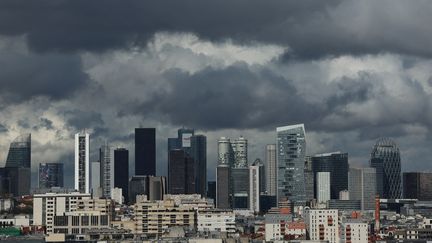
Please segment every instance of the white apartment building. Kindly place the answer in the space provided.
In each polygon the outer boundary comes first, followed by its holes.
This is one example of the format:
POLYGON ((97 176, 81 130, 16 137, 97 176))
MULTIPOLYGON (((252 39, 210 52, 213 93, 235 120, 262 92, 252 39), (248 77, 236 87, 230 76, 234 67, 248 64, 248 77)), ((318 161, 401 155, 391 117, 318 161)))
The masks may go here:
POLYGON ((72 212, 68 212, 63 215, 54 216, 53 233, 58 234, 85 234, 88 230, 101 229, 106 229, 110 228, 110 218, 108 214, 98 211, 76 211, 72 212))
POLYGON ((307 231, 311 240, 326 240, 330 243, 339 243, 338 220, 338 210, 322 209, 305 209, 305 222, 307 227, 307 231))
POLYGON ((363 221, 349 219, 345 222, 341 224, 341 243, 368 243, 368 224, 366 223, 361 222, 363 221))
POLYGON ((76 211, 78 207, 78 202, 83 199, 90 199, 91 195, 87 193, 72 192, 70 193, 56 193, 34 194, 33 199, 33 224, 37 226, 46 226, 47 233, 53 233, 53 224, 54 216, 58 215, 62 215, 67 212, 76 211))
POLYGON ((216 210, 211 210, 199 211, 197 215, 197 227, 199 232, 225 232, 228 234, 233 234, 236 232, 235 217, 235 212, 228 210, 220 210, 214 209, 216 210))

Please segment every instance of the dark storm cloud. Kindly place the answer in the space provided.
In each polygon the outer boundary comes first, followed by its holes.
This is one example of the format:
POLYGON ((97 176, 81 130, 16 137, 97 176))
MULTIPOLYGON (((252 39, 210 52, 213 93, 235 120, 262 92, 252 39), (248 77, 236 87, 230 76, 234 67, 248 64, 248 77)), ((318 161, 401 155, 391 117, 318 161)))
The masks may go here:
POLYGON ((26 35, 30 46, 35 50, 42 51, 54 50, 69 51, 83 50, 100 51, 115 48, 126 48, 145 45, 150 37, 157 31, 192 32, 203 38, 218 40, 229 38, 239 42, 259 42, 280 44, 291 47, 289 57, 304 58, 311 58, 329 55, 391 52, 425 56, 432 56, 432 44, 430 5, 429 1, 416 1, 416 5, 405 1, 324 1, 304 0, 300 1, 282 0, 265 1, 255 0, 241 0, 237 1, 223 0, 188 0, 178 1, 156 0, 149 1, 81 0, 68 1, 64 0, 34 1, 16 0, 5 0, 0 2, 0 35, 26 35), (399 13, 400 8, 405 11, 399 13))
POLYGON ((4 125, 0 124, 0 133, 4 133, 8 132, 8 130, 4 125))
POLYGON ((66 118, 67 123, 75 129, 79 131, 80 130, 92 128, 100 128, 105 126, 105 123, 100 113, 94 111, 80 110, 77 109, 73 110, 68 110, 64 111, 64 114, 66 118))
POLYGON ((88 77, 81 69, 81 60, 78 56, 72 55, 54 54, 24 54, 17 52, 6 50, 0 50, 0 94, 8 101, 17 102, 37 96, 45 96, 56 100, 70 97, 75 91, 85 86, 88 81, 88 77))
POLYGON ((50 120, 46 118, 42 117, 38 120, 40 120, 39 124, 32 128, 37 130, 41 128, 46 128, 44 129, 50 130, 54 128, 53 126, 53 122, 50 120))

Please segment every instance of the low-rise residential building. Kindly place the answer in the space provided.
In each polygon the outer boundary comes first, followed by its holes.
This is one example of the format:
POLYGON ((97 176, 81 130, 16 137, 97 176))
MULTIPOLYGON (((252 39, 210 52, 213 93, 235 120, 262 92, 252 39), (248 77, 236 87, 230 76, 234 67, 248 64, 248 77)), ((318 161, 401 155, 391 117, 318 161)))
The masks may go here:
POLYGON ((229 210, 221 210, 216 209, 212 210, 199 211, 197 215, 197 230, 200 232, 224 232, 228 234, 233 234, 236 232, 235 213, 229 210))
POLYGON ((341 224, 341 243, 368 243, 368 224, 361 221, 359 220, 349 219, 347 220, 341 224))
POLYGON ((109 214, 98 211, 76 211, 74 212, 68 212, 61 215, 54 216, 53 233, 72 234, 86 234, 88 230, 101 229, 110 229, 110 219, 109 214))
POLYGON ((266 214, 265 217, 265 240, 268 241, 283 240, 285 239, 286 229, 286 224, 292 222, 292 215, 290 214, 266 214))
POLYGON ((6 218, 0 218, 0 228, 4 227, 8 227, 12 226, 17 227, 26 227, 30 226, 30 217, 27 215, 15 215, 14 217, 6 218))
POLYGON ((338 220, 338 210, 324 209, 305 209, 305 215, 304 219, 307 226, 307 233, 311 240, 327 240, 331 243, 339 243, 338 220))

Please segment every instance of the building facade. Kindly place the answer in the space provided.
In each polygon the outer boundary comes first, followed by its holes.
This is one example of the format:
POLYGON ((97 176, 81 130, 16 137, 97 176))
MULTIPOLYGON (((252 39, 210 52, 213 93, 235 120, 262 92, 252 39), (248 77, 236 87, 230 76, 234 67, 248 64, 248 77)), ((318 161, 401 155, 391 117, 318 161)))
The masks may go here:
POLYGON ((83 132, 75 134, 75 189, 82 193, 90 193, 90 164, 89 160, 90 142, 90 134, 83 132))
POLYGON ((194 160, 185 150, 179 149, 174 149, 169 152, 169 161, 168 182, 169 184, 168 189, 169 193, 174 194, 192 194, 196 193, 195 179, 195 165, 194 160))
POLYGON ((30 168, 31 166, 31 134, 23 134, 14 139, 10 146, 5 165, 5 167, 19 167, 30 168))
POLYGON ((350 168, 349 175, 349 200, 361 200, 361 210, 373 210, 375 207, 376 185, 376 179, 377 177, 375 168, 350 168))
POLYGON ((278 172, 277 177, 278 197, 278 201, 283 201, 287 199, 296 202, 301 202, 306 200, 305 182, 304 175, 304 165, 306 149, 305 131, 303 123, 296 125, 280 127, 276 128, 277 136, 277 156, 278 172))
POLYGON ((233 211, 227 210, 202 210, 197 212, 197 230, 200 232, 221 232, 226 233, 229 235, 236 233, 235 215, 233 211))
POLYGON ((404 198, 415 199, 422 201, 432 201, 432 172, 404 172, 403 175, 403 184, 404 198))
POLYGON ((394 199, 402 198, 401 162, 399 149, 395 142, 388 138, 382 138, 377 141, 373 148, 371 153, 370 166, 376 169, 376 173, 377 177, 376 181, 377 185, 377 192, 381 198, 394 199))
POLYGON ((267 194, 272 195, 276 195, 277 193, 277 174, 276 153, 276 144, 269 144, 267 145, 266 146, 266 175, 266 181, 267 194))
POLYGON ((249 207, 251 211, 258 212, 260 211, 260 204, 259 206, 260 200, 260 166, 249 166, 249 207))
POLYGON ((128 193, 129 171, 129 152, 127 149, 123 148, 118 148, 114 150, 114 187, 121 188, 123 197, 125 203, 128 203, 128 193))
POLYGON ((156 128, 135 128, 135 175, 144 175, 155 176, 156 174, 156 128))
POLYGON ((45 189, 53 187, 63 187, 64 185, 63 172, 63 164, 61 163, 40 163, 39 166, 39 188, 44 189, 45 187, 45 189))
POLYGON ((318 240, 322 241, 324 240, 330 243, 339 243, 339 231, 338 214, 338 210, 328 209, 306 209, 305 212, 305 221, 307 228, 307 232, 311 240, 318 240))
POLYGON ((318 172, 316 175, 316 180, 317 186, 316 184, 317 192, 317 201, 320 203, 324 203, 331 199, 330 196, 330 185, 331 177, 330 172, 318 172))
POLYGON ((111 194, 111 190, 113 186, 112 184, 112 180, 111 175, 112 171, 111 166, 112 166, 111 161, 111 149, 109 145, 105 143, 99 150, 100 172, 100 184, 102 188, 102 197, 106 198, 110 198, 111 194))
POLYGON ((164 196, 167 192, 166 177, 160 176, 132 176, 129 182, 129 204, 132 204, 136 202, 136 197, 139 195, 145 195, 148 200, 162 200, 164 196))

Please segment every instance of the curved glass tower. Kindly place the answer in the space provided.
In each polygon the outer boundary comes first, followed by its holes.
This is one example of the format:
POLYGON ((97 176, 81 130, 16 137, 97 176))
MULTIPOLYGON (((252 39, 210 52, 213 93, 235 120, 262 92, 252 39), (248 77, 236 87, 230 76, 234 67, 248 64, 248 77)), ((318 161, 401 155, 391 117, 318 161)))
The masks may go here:
POLYGON ((8 154, 5 167, 21 167, 30 168, 31 166, 31 135, 30 133, 28 134, 24 134, 17 137, 10 145, 9 153, 8 154))
POLYGON ((395 143, 395 142, 388 138, 380 138, 376 143, 373 148, 371 153, 370 166, 376 169, 376 174, 377 178, 376 182, 377 186, 377 192, 380 196, 382 198, 392 199, 401 198, 402 194, 401 171, 401 162, 399 149, 395 143))

